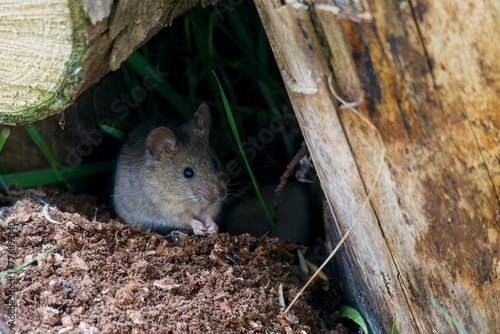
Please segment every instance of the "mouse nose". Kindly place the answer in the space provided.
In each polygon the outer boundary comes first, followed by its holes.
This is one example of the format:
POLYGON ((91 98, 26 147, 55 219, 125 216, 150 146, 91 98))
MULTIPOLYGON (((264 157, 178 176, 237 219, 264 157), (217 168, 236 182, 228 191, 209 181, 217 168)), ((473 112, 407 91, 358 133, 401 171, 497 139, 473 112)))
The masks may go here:
POLYGON ((209 193, 207 197, 209 198, 207 198, 210 202, 215 204, 216 203, 222 202, 225 198, 226 194, 226 190, 223 187, 219 186, 214 186, 209 193))

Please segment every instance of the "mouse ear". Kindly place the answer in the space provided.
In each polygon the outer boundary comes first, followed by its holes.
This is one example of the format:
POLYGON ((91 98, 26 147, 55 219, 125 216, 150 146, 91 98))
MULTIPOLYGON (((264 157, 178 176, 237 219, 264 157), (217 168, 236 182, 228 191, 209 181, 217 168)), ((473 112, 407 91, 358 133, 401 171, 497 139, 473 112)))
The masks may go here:
POLYGON ((147 138, 147 146, 151 154, 155 159, 159 160, 163 154, 172 154, 176 152, 179 148, 177 137, 175 135, 169 128, 163 127, 158 127, 150 132, 147 138))
POLYGON ((192 122, 194 126, 200 129, 203 135, 208 137, 210 131, 211 115, 210 109, 206 103, 202 103, 199 107, 193 118, 192 122))

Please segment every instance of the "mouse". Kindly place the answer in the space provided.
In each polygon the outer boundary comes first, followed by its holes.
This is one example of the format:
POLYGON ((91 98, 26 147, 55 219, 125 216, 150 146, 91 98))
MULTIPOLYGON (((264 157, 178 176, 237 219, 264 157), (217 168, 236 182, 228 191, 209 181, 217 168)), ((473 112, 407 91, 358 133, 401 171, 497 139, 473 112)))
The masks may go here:
POLYGON ((152 119, 140 125, 130 133, 120 152, 115 173, 114 190, 112 200, 116 214, 128 225, 141 225, 146 229, 165 235, 175 230, 192 230, 195 235, 205 235, 219 232, 219 228, 216 221, 227 193, 229 177, 209 141, 211 117, 210 109, 204 102, 199 107, 190 122, 180 124, 165 117, 152 119))

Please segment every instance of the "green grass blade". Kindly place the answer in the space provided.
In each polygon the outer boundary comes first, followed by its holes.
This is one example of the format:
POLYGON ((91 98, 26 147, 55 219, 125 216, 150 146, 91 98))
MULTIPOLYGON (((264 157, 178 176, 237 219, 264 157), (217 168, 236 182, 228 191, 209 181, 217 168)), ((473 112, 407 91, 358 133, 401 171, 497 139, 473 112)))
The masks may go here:
POLYGON ((128 64, 152 86, 173 105, 174 108, 183 115, 186 119, 190 119, 194 113, 181 96, 156 70, 149 62, 147 59, 142 56, 139 52, 135 52, 125 61, 128 64))
POLYGON ((51 165, 58 164, 57 160, 54 154, 41 134, 36 129, 33 124, 27 124, 29 125, 25 125, 25 127, 27 131, 31 138, 35 143, 42 151, 51 165))
POLYGON ((190 27, 190 21, 188 16, 187 15, 183 15, 184 31, 184 38, 186 42, 186 49, 189 54, 191 54, 193 50, 192 41, 191 42, 192 35, 190 27))
MULTIPOLYGON (((3 147, 5 142, 9 136, 10 134, 10 129, 8 128, 4 128, 0 133, 0 151, 1 151, 3 147)), ((12 204, 14 204, 14 202, 6 183, 5 182, 1 176, 0 177, 0 184, 3 188, 12 204)))
POLYGON ((239 134, 227 99, 223 89, 215 72, 213 70, 213 75, 214 75, 219 87, 222 99, 227 115, 228 120, 233 133, 241 153, 250 176, 255 189, 256 193, 270 223, 271 227, 272 235, 277 236, 276 228, 271 215, 266 205, 261 193, 254 175, 247 159, 246 158, 239 134))
POLYGON ((125 62, 123 67, 120 67, 121 73, 124 79, 125 83, 126 86, 129 92, 131 91, 134 86, 135 86, 133 82, 132 75, 130 72, 130 70, 128 68, 129 64, 125 62))
POLYGON ((231 24, 232 31, 234 31, 234 35, 238 38, 238 45, 249 55, 251 59, 257 60, 257 56, 256 52, 255 45, 252 41, 254 40, 251 35, 253 30, 248 20, 247 15, 243 14, 241 10, 235 10, 230 13, 227 16, 231 24))
POLYGON ((395 330, 396 320, 396 318, 394 318, 393 323, 391 334, 394 334, 395 330))
POLYGON ((33 125, 34 124, 29 124, 25 126, 27 131, 31 138, 35 143, 42 151, 59 178, 59 182, 63 182, 67 188, 67 189, 71 190, 73 189, 71 185, 67 179, 61 176, 60 169, 60 165, 51 149, 43 137, 33 125))
POLYGON ((427 296, 427 297, 432 304, 438 308, 440 312, 444 314, 454 325, 464 333, 468 334, 469 333, 450 316, 439 304, 434 301, 431 297, 427 296))
POLYGON ((122 120, 118 118, 114 120, 113 121, 113 127, 117 128, 118 129, 125 134, 129 133, 132 130, 137 126, 137 122, 133 122, 129 120, 126 119, 122 120))
POLYGON ((7 185, 2 176, 0 176, 0 184, 3 188, 12 204, 14 205, 15 204, 13 199, 7 186, 7 185))
MULTIPOLYGON (((128 91, 131 92, 134 87, 138 87, 139 85, 138 81, 129 68, 131 66, 126 63, 121 68, 121 72, 124 78, 128 91)), ((136 105, 138 110, 139 114, 140 115, 144 116, 144 113, 142 101, 138 101, 135 94, 130 94, 136 105)))
POLYGON ((284 101, 288 103, 289 99, 283 84, 272 76, 267 69, 262 71, 261 69, 246 65, 242 65, 239 69, 240 72, 245 75, 252 80, 261 82, 266 85, 269 90, 276 94, 284 101))
POLYGON ((34 262, 37 261, 54 250, 59 246, 55 245, 50 248, 32 259, 17 266, 13 268, 6 271, 0 273, 0 278, 11 273, 21 269, 34 262))
MULTIPOLYGON (((277 106, 273 98, 264 83, 260 81, 256 81, 262 96, 266 102, 267 106, 280 121, 280 123, 284 126, 282 121, 282 117, 279 113, 277 106)), ((286 153, 290 156, 294 156, 293 149, 292 140, 289 135, 287 131, 279 131, 282 138, 286 153)))
POLYGON ((213 31, 218 19, 218 15, 216 11, 214 11, 210 17, 207 32, 206 30, 206 35, 208 47, 210 58, 212 58, 213 59, 216 54, 214 42, 214 35, 213 31))
POLYGON ((342 305, 341 307, 340 305, 340 311, 343 317, 346 317, 352 320, 362 328, 366 334, 368 334, 368 328, 364 320, 359 311, 351 307, 346 305, 342 305))
POLYGON ((121 141, 124 142, 126 141, 126 134, 120 130, 116 128, 103 124, 101 126, 103 129, 104 130, 111 135, 121 141))
POLYGON ((60 182, 60 174, 65 174, 66 179, 69 180, 76 179, 111 169, 115 166, 115 161, 107 161, 105 162, 100 162, 85 164, 74 167, 66 167, 57 172, 52 169, 3 175, 2 177, 6 184, 17 184, 18 187, 23 188, 56 183, 60 182))
POLYGON ((9 137, 10 133, 10 129, 8 128, 4 128, 0 133, 0 151, 1 151, 7 138, 9 137))
POLYGON ((269 64, 272 57, 270 54, 269 49, 270 49, 269 42, 264 29, 262 28, 264 27, 259 27, 258 31, 257 32, 257 52, 258 62, 263 65, 263 68, 269 68, 269 64))

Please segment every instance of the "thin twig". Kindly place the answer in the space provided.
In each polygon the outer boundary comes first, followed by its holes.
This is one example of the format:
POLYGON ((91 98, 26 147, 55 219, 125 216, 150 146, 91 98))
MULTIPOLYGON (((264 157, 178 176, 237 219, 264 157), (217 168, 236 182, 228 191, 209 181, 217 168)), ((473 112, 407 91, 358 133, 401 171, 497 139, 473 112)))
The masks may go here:
POLYGON ((273 220, 277 223, 277 207, 281 201, 282 191, 294 169, 301 159, 308 153, 308 149, 304 141, 301 146, 301 147, 292 160, 288 165, 284 173, 280 178, 280 183, 275 190, 275 196, 274 203, 272 208, 272 212, 273 220))
POLYGON ((374 189, 378 181, 382 168, 385 156, 385 148, 381 133, 373 124, 349 103, 342 99, 335 91, 331 83, 332 75, 328 79, 329 87, 332 93, 343 105, 348 106, 350 110, 358 116, 377 133, 381 150, 380 160, 376 174, 367 196, 362 205, 358 213, 348 229, 340 241, 332 252, 299 292, 285 311, 286 314, 289 310, 308 286, 331 259, 345 241, 347 237, 358 221, 361 214, 369 202, 371 198, 374 189))

